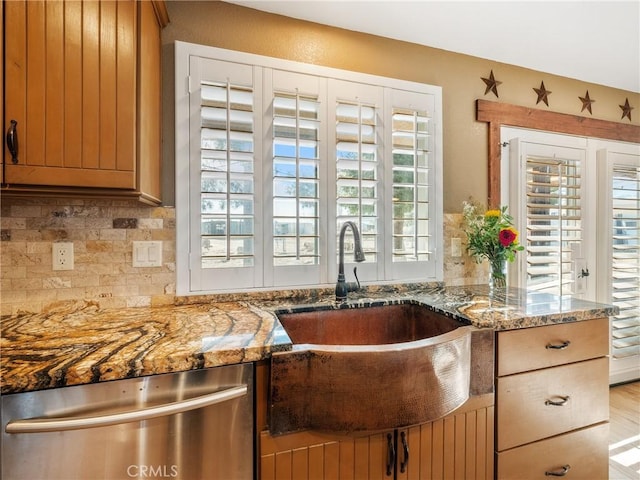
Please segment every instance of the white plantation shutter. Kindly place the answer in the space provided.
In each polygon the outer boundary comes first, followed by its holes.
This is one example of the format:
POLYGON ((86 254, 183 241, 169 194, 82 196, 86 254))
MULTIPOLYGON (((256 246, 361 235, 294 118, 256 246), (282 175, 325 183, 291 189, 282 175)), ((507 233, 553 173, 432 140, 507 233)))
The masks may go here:
POLYGON ((271 226, 267 233, 266 244, 271 245, 264 254, 269 265, 266 271, 266 284, 281 285, 292 285, 319 284, 322 278, 321 264, 324 254, 321 233, 325 228, 326 217, 321 210, 321 193, 326 183, 326 166, 321 166, 321 157, 325 156, 324 143, 325 115, 320 97, 324 92, 326 80, 317 77, 276 70, 265 70, 265 89, 269 94, 270 104, 265 107, 265 123, 268 127, 270 143, 267 147, 271 161, 270 178, 270 189, 266 192, 271 210, 266 210, 266 217, 271 219, 271 226))
MULTIPOLYGON (((442 232, 441 153, 438 146, 441 135, 441 88, 179 42, 176 43, 176 286, 178 295, 265 289, 332 285, 337 279, 338 230, 348 220, 358 225, 367 261, 358 265, 359 279, 365 283, 390 280, 425 281, 442 280, 442 232)), ((350 231, 346 240, 345 264, 351 262, 353 243, 350 231)))
MULTIPOLYGON (((353 221, 358 225, 367 262, 376 262, 378 257, 378 224, 379 198, 378 157, 376 139, 376 105, 340 101, 336 106, 336 231, 347 221, 353 221)), ((351 243, 347 253, 351 253, 354 247, 351 243)))
POLYGON ((437 228, 443 223, 438 204, 442 194, 439 190, 442 175, 437 160, 436 143, 435 106, 432 96, 396 90, 390 90, 384 93, 386 106, 385 118, 391 119, 387 131, 387 148, 385 154, 390 165, 391 171, 387 178, 390 193, 387 197, 388 212, 387 217, 389 254, 387 258, 387 269, 391 272, 390 277, 408 279, 428 276, 433 277, 440 268, 436 260, 439 234, 437 228))
POLYGON ((526 157, 526 237, 527 287, 532 290, 566 294, 573 293, 572 247, 582 242, 581 166, 579 160, 538 157, 532 155, 526 157))
POLYGON ((261 275, 257 258, 261 243, 256 234, 257 225, 256 210, 259 206, 259 184, 256 180, 260 163, 256 158, 257 149, 255 141, 256 129, 259 125, 255 113, 255 88, 253 67, 193 57, 191 63, 190 99, 192 143, 190 156, 197 160, 197 167, 191 169, 192 185, 189 196, 192 226, 199 226, 192 234, 190 243, 191 259, 191 285, 194 290, 213 285, 220 288, 253 286, 259 284, 261 275))
POLYGON ((612 334, 613 338, 613 357, 617 358, 640 354, 640 192, 640 169, 629 166, 614 165, 612 180, 612 209, 611 213, 612 241, 611 255, 612 259, 612 271, 611 292, 613 303, 620 308, 620 314, 614 317, 612 334))
POLYGON ((614 375, 622 375, 618 382, 638 378, 640 372, 640 148, 635 154, 627 152, 613 151, 598 151, 598 160, 600 168, 601 190, 605 192, 599 214, 603 243, 606 247, 600 263, 603 267, 603 272, 600 291, 606 292, 603 300, 619 307, 620 313, 611 319, 611 364, 614 375))
MULTIPOLYGON (((511 139, 509 145, 509 184, 506 189, 509 209, 520 235, 518 241, 526 249, 516 256, 516 262, 509 267, 509 284, 530 290, 563 295, 584 294, 587 280, 578 281, 580 272, 589 268, 589 254, 593 241, 587 233, 589 221, 586 214, 585 177, 586 142, 576 138, 559 139, 557 135, 514 131, 523 137, 511 139)), ((510 129, 502 134, 511 134, 510 129)))
POLYGON ((319 260, 319 177, 318 138, 319 126, 317 98, 297 94, 277 93, 273 100, 273 207, 274 265, 317 264, 319 260))
POLYGON ((352 221, 358 226, 365 258, 363 263, 353 264, 353 237, 350 228, 345 233, 345 263, 347 272, 357 265, 359 279, 373 281, 384 278, 384 265, 382 261, 384 245, 381 222, 384 217, 383 200, 384 193, 383 180, 382 132, 384 128, 383 105, 383 87, 331 79, 328 85, 328 123, 331 129, 330 177, 335 181, 328 184, 328 214, 333 227, 329 249, 334 258, 329 267, 329 278, 337 277, 338 243, 339 232, 345 221, 352 221))

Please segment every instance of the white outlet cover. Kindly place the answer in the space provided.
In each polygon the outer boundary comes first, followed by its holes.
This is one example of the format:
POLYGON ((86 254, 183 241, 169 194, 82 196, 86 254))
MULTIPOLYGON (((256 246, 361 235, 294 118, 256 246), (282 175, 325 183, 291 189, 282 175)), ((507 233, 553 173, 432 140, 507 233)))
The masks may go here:
POLYGON ((54 242, 52 245, 52 267, 54 271, 69 270, 74 270, 74 246, 72 242, 54 242))

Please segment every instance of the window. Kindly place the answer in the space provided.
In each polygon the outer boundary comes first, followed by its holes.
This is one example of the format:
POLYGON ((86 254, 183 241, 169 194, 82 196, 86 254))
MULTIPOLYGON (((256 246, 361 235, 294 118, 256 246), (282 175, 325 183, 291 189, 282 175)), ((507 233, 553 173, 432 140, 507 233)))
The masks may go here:
POLYGON ((521 129, 502 128, 501 138, 509 141, 508 152, 503 152, 503 172, 508 173, 501 189, 509 204, 521 233, 520 241, 526 248, 526 255, 520 255, 510 271, 510 283, 530 289, 565 295, 576 295, 588 299, 618 306, 621 313, 611 318, 610 367, 610 383, 640 379, 640 145, 521 129))
POLYGON ((640 353, 640 146, 607 142, 606 148, 597 151, 599 179, 599 190, 604 192, 599 202, 599 240, 602 245, 598 266, 602 273, 598 277, 600 300, 618 306, 620 310, 619 314, 611 318, 611 353, 612 383, 626 381, 639 377, 640 353))
POLYGON ((200 132, 201 225, 201 252, 203 268, 239 268, 253 265, 255 256, 254 243, 254 179, 253 175, 254 153, 252 98, 252 91, 244 86, 225 83, 202 82, 200 90, 201 119, 200 132))
MULTIPOLYGON (((176 85, 186 85, 186 89, 176 88, 176 146, 177 292, 183 294, 331 285, 337 276, 338 231, 344 222, 353 221, 360 230, 367 262, 358 265, 361 282, 442 280, 441 128, 441 88, 177 42, 176 47, 176 85)), ((347 234, 345 262, 351 262, 352 236, 347 234)))
POLYGON ((392 168, 393 190, 393 261, 400 262, 427 260, 429 255, 428 226, 429 215, 428 211, 429 203, 429 168, 428 164, 429 148, 428 118, 426 112, 401 108, 394 108, 392 113, 393 123, 393 164, 392 168))
POLYGON ((584 294, 586 285, 582 280, 581 270, 588 267, 583 264, 584 254, 593 244, 589 223, 585 215, 584 193, 586 188, 585 161, 587 153, 585 139, 519 131, 514 133, 522 136, 510 142, 511 194, 507 202, 517 222, 516 226, 520 232, 520 242, 525 248, 525 255, 518 255, 517 269, 511 268, 516 278, 512 283, 527 289, 561 295, 584 294))
MULTIPOLYGON (((337 101, 336 109, 336 230, 347 221, 354 221, 358 225, 367 262, 377 262, 379 254, 379 237, 378 214, 380 210, 379 201, 379 162, 377 138, 377 114, 375 105, 337 101)), ((349 252, 354 245, 350 244, 349 252)))
POLYGON ((319 115, 320 104, 317 97, 303 95, 296 93, 277 93, 273 100, 273 150, 272 154, 273 174, 273 231, 274 245, 273 254, 274 266, 295 265, 314 265, 319 263, 320 258, 319 229, 320 199, 319 176, 319 132, 320 128, 319 115))

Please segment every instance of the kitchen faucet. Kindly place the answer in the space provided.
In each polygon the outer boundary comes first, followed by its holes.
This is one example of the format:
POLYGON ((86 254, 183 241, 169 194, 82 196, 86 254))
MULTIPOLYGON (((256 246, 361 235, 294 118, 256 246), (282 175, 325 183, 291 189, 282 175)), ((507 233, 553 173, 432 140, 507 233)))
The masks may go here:
POLYGON ((354 260, 357 262, 362 262, 365 260, 365 256, 363 252, 359 233, 356 224, 351 221, 346 221, 341 228, 339 238, 339 271, 335 291, 337 303, 346 301, 348 292, 352 291, 356 291, 360 289, 360 284, 356 273, 357 267, 354 267, 354 275, 356 279, 356 282, 346 282, 344 272, 344 239, 347 227, 350 227, 353 233, 354 241, 354 260))

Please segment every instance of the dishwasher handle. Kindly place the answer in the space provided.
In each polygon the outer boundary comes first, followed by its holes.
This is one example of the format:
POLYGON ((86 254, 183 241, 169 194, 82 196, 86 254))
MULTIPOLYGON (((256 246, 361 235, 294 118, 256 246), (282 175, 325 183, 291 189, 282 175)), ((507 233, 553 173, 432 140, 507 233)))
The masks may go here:
POLYGON ((247 385, 241 385, 227 389, 181 401, 173 402, 157 406, 137 409, 113 414, 65 418, 42 418, 18 420, 8 422, 5 431, 10 434, 23 433, 33 433, 52 432, 82 429, 115 425, 125 423, 141 421, 180 413, 201 408, 247 395, 247 385))

